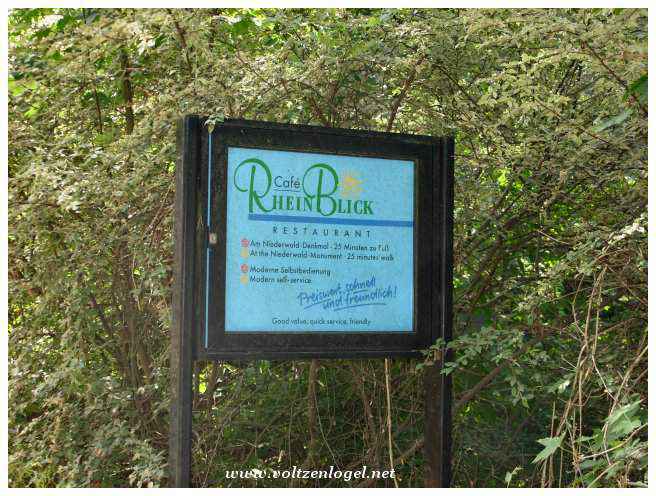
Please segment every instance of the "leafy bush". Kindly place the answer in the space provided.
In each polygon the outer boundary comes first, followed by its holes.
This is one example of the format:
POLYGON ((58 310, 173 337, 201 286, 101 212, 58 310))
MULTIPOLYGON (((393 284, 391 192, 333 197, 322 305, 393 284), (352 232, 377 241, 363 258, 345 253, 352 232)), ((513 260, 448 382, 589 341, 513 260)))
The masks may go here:
MULTIPOLYGON (((453 358, 443 369, 454 378, 454 486, 633 486, 646 484, 647 326, 647 10, 288 9, 16 9, 10 14, 9 131, 9 465, 11 486, 157 486, 167 484, 168 382, 175 119, 185 113, 209 114, 211 123, 230 117, 456 137, 454 312, 453 358)), ((263 485, 225 478, 226 469, 306 466, 387 467, 385 377, 382 361, 199 363, 195 372, 194 484, 200 486, 263 485)), ((390 369, 393 425, 393 459, 402 487, 423 485, 421 365, 411 360, 392 360, 390 369)), ((266 482, 301 486, 305 481, 266 482)))

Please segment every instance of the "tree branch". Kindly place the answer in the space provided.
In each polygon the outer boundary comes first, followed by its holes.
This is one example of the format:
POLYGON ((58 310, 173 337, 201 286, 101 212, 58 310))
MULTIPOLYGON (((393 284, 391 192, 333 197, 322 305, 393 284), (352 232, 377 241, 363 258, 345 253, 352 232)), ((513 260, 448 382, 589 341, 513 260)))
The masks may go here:
POLYGON ((390 132, 392 128, 401 104, 407 93, 410 87, 416 78, 419 66, 423 63, 425 56, 422 56, 419 60, 413 67, 410 73, 406 79, 403 86, 401 91, 395 100, 392 105, 391 112, 387 124, 386 128, 386 132, 390 132))
POLYGON ((133 91, 130 76, 129 60, 125 48, 122 48, 120 52, 120 58, 122 69, 122 96, 125 103, 126 134, 132 134, 134 127, 135 121, 133 107, 133 91))
POLYGON ((189 57, 188 48, 184 31, 173 14, 172 10, 167 8, 166 10, 172 19, 175 28, 179 38, 181 46, 182 47, 186 62, 190 75, 193 75, 193 68, 189 57))

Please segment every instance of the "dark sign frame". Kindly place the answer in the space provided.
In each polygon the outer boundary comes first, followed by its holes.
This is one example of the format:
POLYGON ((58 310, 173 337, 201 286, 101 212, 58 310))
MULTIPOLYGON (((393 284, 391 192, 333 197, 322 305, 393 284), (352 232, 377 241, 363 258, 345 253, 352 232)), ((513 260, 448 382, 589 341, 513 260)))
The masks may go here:
MULTIPOLYGON (((171 415, 170 462, 173 486, 182 487, 189 485, 191 458, 191 389, 192 365, 195 360, 217 360, 339 358, 417 357, 440 337, 446 341, 451 339, 453 194, 454 138, 387 133, 230 119, 217 124, 210 134, 205 126, 206 118, 192 115, 183 117, 178 126, 178 161, 176 171, 175 242, 171 360, 173 392, 171 415), (374 332, 271 332, 226 333, 223 328, 225 311, 225 254, 227 195, 227 150, 229 146, 411 160, 415 162, 413 331, 408 333, 374 332), (209 293, 204 292, 208 280, 209 293), (207 329, 207 347, 204 333, 207 329)), ((437 380, 427 384, 427 398, 437 396, 439 401, 427 406, 427 422, 437 425, 431 449, 436 450, 433 461, 440 459, 439 484, 448 486, 450 471, 447 461, 450 442, 450 377, 438 373, 437 380)))
POLYGON ((451 194, 447 185, 451 183, 452 167, 449 139, 304 126, 295 126, 243 120, 228 120, 215 126, 212 133, 202 132, 197 139, 201 151, 195 156, 197 163, 188 165, 198 170, 199 193, 196 197, 196 225, 201 227, 197 232, 194 262, 196 273, 194 301, 195 321, 194 357, 203 360, 263 358, 271 359, 294 358, 352 358, 406 356, 416 356, 445 334, 444 329, 450 321, 448 298, 450 294, 450 243, 440 243, 450 237, 452 221, 448 214, 451 194), (414 242, 414 303, 412 332, 323 332, 319 331, 271 332, 225 332, 225 269, 227 190, 227 147, 253 148, 360 156, 415 161, 414 242))

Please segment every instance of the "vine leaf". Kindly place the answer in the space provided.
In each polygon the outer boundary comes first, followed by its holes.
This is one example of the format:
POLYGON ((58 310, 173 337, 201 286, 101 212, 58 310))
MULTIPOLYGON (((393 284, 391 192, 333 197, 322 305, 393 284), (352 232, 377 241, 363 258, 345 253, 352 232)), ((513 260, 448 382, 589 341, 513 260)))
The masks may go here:
POLYGON ((544 438, 536 441, 546 447, 535 457, 532 463, 537 463, 546 459, 554 453, 560 446, 564 438, 564 433, 557 437, 544 438))

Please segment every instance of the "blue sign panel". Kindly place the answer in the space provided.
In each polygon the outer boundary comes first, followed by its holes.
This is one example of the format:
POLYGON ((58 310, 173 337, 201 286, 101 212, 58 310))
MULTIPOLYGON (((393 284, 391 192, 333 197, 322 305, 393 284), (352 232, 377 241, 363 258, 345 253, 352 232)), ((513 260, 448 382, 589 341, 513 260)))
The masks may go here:
POLYGON ((411 161, 352 156, 233 147, 228 148, 225 308, 225 332, 413 332, 414 186, 415 164, 411 161))

